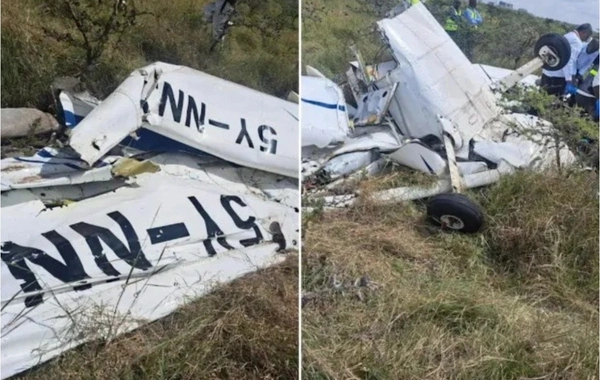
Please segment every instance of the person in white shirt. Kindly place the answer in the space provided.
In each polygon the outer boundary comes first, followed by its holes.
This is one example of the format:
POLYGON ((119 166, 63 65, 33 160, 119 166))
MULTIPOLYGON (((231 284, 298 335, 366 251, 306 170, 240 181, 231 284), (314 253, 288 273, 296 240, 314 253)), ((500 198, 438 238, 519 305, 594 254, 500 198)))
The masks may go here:
POLYGON ((564 35, 571 47, 571 56, 569 61, 563 69, 556 71, 543 70, 541 81, 541 87, 548 93, 552 95, 561 95, 570 94, 574 95, 577 91, 577 87, 574 81, 576 74, 576 64, 579 54, 582 50, 583 42, 589 40, 593 33, 591 25, 587 23, 581 25, 576 29, 564 35))

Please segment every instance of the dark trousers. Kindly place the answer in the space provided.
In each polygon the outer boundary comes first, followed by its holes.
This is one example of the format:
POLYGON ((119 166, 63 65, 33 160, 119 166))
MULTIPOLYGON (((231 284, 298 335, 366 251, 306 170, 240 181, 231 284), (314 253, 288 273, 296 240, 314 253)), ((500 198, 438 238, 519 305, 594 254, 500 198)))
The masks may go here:
POLYGON ((448 34, 469 60, 473 62, 473 54, 476 43, 476 38, 475 31, 468 29, 463 28, 457 31, 447 31, 448 34))
POLYGON ((577 105, 584 109, 590 116, 594 118, 595 122, 596 121, 598 120, 594 117, 595 113, 595 110, 596 98, 591 97, 587 97, 577 93, 575 97, 577 105))
POLYGON ((473 59, 474 55, 473 55, 476 42, 475 39, 475 35, 473 31, 467 31, 464 35, 463 51, 467 58, 473 63, 473 59))
POLYGON ((563 95, 566 84, 565 77, 549 77, 543 74, 542 74, 540 87, 548 93, 548 94, 558 96, 563 95))
POLYGON ((467 58, 471 61, 473 60, 473 49, 475 44, 475 40, 472 34, 469 30, 463 30, 457 31, 446 31, 450 37, 467 58))

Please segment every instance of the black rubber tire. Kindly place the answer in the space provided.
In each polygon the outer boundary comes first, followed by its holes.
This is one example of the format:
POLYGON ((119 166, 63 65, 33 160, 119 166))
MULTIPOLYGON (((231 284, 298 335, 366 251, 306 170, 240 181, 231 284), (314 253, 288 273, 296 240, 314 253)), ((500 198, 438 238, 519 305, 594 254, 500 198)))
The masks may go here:
POLYGON ((549 47, 559 57, 559 61, 557 65, 551 66, 544 62, 543 68, 550 71, 558 71, 565 67, 569 61, 571 54, 571 48, 569 43, 565 37, 556 33, 550 33, 542 36, 536 43, 534 49, 534 56, 539 58, 539 53, 542 47, 545 46, 549 47))
POLYGON ((427 205, 427 216, 430 221, 437 225, 441 225, 440 217, 445 216, 451 216, 461 221, 463 225, 462 228, 449 228, 453 230, 464 233, 476 233, 482 228, 484 221, 484 216, 481 207, 464 195, 457 193, 446 193, 437 195, 431 198, 427 205))

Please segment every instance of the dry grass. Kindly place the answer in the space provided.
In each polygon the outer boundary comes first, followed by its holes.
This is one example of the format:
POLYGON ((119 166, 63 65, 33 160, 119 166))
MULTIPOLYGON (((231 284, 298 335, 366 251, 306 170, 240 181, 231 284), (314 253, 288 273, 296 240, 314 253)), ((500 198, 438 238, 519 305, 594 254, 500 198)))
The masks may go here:
POLYGON ((597 175, 589 173, 563 175, 548 173, 507 178, 498 184, 475 195, 487 210, 487 228, 480 234, 473 236, 440 233, 424 224, 422 207, 412 204, 378 207, 366 202, 345 212, 318 214, 304 221, 303 268, 303 378, 311 379, 598 379, 598 224, 597 175))
POLYGON ((418 171, 392 163, 393 166, 387 172, 381 173, 382 175, 371 177, 366 177, 358 186, 360 189, 361 194, 370 194, 374 192, 403 187, 417 186, 420 187, 430 187, 437 183, 439 179, 437 177, 418 171))
MULTIPOLYGON (((85 74, 85 52, 67 41, 54 38, 50 34, 78 34, 73 22, 51 11, 45 6, 54 0, 9 0, 2 3, 2 107, 33 107, 52 112, 51 84, 57 76, 81 76, 85 85, 97 96, 105 97, 134 69, 158 61, 189 66, 282 98, 291 90, 297 91, 298 77, 298 43, 297 4, 295 0, 273 1, 244 1, 237 8, 241 15, 223 43, 215 52, 209 53, 210 31, 202 20, 202 8, 210 1, 180 0, 168 2, 153 0, 138 1, 138 7, 155 15, 139 18, 137 24, 118 39, 114 37, 93 71, 85 74)), ((23 379, 241 379, 288 379, 297 377, 298 363, 297 256, 293 255, 282 265, 247 276, 181 308, 175 314, 108 343, 97 342, 84 345, 18 378, 23 379)), ((11 149, 20 151, 34 144, 29 138, 11 141, 11 149)), ((10 147, 3 147, 4 154, 10 147)))
POLYGON ((298 362, 298 256, 293 254, 282 264, 243 277, 183 307, 170 316, 107 343, 97 342, 84 345, 26 374, 19 375, 16 379, 35 380, 178 379, 182 380, 211 379, 297 379, 298 362))
MULTIPOLYGON (((550 379, 559 380, 598 379, 598 243, 598 174, 587 172, 522 174, 505 178, 498 184, 470 194, 485 208, 486 226, 481 233, 473 235, 447 234, 427 225, 424 220, 424 207, 419 203, 377 207, 367 197, 374 191, 410 184, 426 184, 427 180, 398 173, 360 182, 361 200, 349 210, 327 213, 317 211, 303 217, 302 287, 303 291, 302 328, 303 377, 307 379, 461 379, 550 379)), ((348 44, 355 41, 367 63, 382 62, 379 39, 370 30, 377 16, 356 8, 363 0, 341 1, 305 0, 311 6, 303 9, 303 63, 314 66, 330 77, 342 81, 350 55, 348 44)), ((574 121, 562 118, 556 125, 562 127, 574 121)), ((373 9, 386 1, 370 1, 373 9)), ((429 7, 436 7, 443 2, 431 0, 429 7)), ((479 48, 497 45, 481 43, 479 48)), ((488 57, 482 49, 477 56, 488 57)))

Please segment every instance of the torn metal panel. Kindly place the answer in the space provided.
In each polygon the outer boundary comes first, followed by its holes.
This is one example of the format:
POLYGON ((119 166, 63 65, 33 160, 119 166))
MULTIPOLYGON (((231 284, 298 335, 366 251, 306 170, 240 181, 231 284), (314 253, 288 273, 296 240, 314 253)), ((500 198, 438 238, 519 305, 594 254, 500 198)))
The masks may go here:
POLYGON ((387 61, 370 65, 366 65, 365 69, 367 77, 365 78, 360 70, 360 66, 358 61, 351 61, 349 70, 347 72, 347 76, 354 77, 366 83, 368 81, 373 82, 383 78, 392 71, 397 68, 398 64, 395 60, 390 60, 392 61, 387 61))
POLYGON ((367 151, 361 151, 348 153, 341 155, 339 155, 331 159, 325 164, 321 170, 327 175, 328 179, 333 180, 343 176, 346 176, 356 172, 374 162, 380 158, 380 154, 376 151, 371 150, 367 151))
POLYGON ((338 146, 331 146, 324 148, 318 148, 313 145, 312 146, 302 147, 302 155, 303 159, 301 165, 301 180, 303 181, 314 174, 332 157, 334 152, 340 147, 338 146))
POLYGON ((488 122, 498 115, 500 110, 496 105, 496 99, 483 72, 473 70, 471 63, 435 19, 422 4, 417 4, 392 19, 384 19, 377 22, 399 64, 387 77, 376 82, 381 86, 389 85, 390 81, 399 83, 397 94, 390 107, 390 112, 404 135, 413 138, 419 138, 429 135, 439 135, 438 125, 436 121, 437 115, 443 115, 459 126, 464 140, 468 141, 483 129, 488 122))
POLYGON ((347 82, 348 80, 348 85, 352 93, 354 100, 357 105, 361 98, 362 94, 367 92, 368 90, 366 83, 366 81, 363 76, 358 67, 358 63, 351 65, 346 72, 347 82))
MULTIPOLYGON (((353 124, 362 126, 353 130, 351 135, 335 148, 303 150, 303 180, 314 174, 317 180, 309 182, 307 188, 311 199, 343 183, 339 179, 315 189, 312 183, 322 184, 319 169, 334 174, 327 179, 357 177, 363 168, 374 174, 378 173, 385 159, 409 168, 437 176, 441 179, 433 188, 402 187, 370 195, 374 201, 395 202, 429 197, 437 194, 488 185, 518 169, 540 170, 558 165, 569 166, 575 164, 575 157, 569 149, 551 130, 548 122, 527 115, 503 113, 497 102, 499 95, 495 88, 499 81, 516 79, 515 71, 471 63, 422 4, 416 4, 399 15, 377 22, 384 39, 394 55, 395 61, 372 66, 366 73, 362 72, 363 63, 352 62, 347 72, 348 82, 359 107, 353 124), (393 87, 397 88, 386 112, 386 104, 380 99, 374 102, 375 107, 368 109, 360 101, 365 96, 393 87), (373 129, 369 124, 383 121, 385 114, 387 129, 373 129), (381 153, 382 158, 378 159, 375 153, 381 153), (374 80, 373 87, 366 86, 374 80)), ((354 203, 356 197, 355 193, 331 197, 321 198, 326 207, 345 207, 354 203)), ((535 77, 528 76, 518 80, 525 85, 535 77)), ((521 78, 530 69, 517 70, 521 78)))
MULTIPOLYGON (((134 133, 126 137, 119 143, 119 147, 124 154, 129 155, 134 155, 141 152, 169 153, 188 153, 200 156, 210 156, 209 154, 185 144, 149 130, 143 126, 134 133)), ((64 89, 59 95, 60 105, 63 110, 63 115, 69 128, 75 128, 100 102, 98 101, 94 102, 86 97, 80 98, 87 93, 72 93, 64 89)))
POLYGON ((83 160, 91 166, 128 135, 138 129, 143 120, 144 112, 140 107, 142 91, 145 87, 153 85, 146 76, 137 71, 129 77, 110 95, 84 119, 80 123, 70 134, 69 145, 78 152, 83 160))
MULTIPOLYGON (((46 209, 40 200, 26 199, 2 208, 2 318, 2 379, 53 358, 65 351, 86 341, 97 338, 110 338, 167 315, 190 299, 210 291, 213 286, 283 260, 278 251, 285 248, 296 248, 298 240, 298 214, 296 189, 296 209, 272 200, 269 195, 250 192, 250 186, 239 181, 236 188, 225 186, 230 180, 226 170, 197 170, 213 180, 205 181, 185 177, 185 169, 165 164, 159 173, 145 173, 138 176, 134 187, 125 187, 63 207, 46 209), (281 232, 272 227, 277 222, 281 232)), ((268 180, 261 185, 269 188, 268 180)))
POLYGON ((301 79, 302 92, 301 103, 301 111, 303 116, 301 121, 302 139, 302 147, 312 145, 323 148, 331 144, 343 141, 349 133, 350 129, 343 92, 335 83, 328 79, 319 77, 303 76, 301 79))
POLYGON ((38 187, 16 190, 2 192, 1 197, 1 207, 3 208, 34 200, 40 200, 45 206, 54 205, 60 205, 66 202, 75 202, 113 191, 121 187, 128 185, 124 179, 114 179, 109 181, 84 183, 73 185, 65 185, 49 187, 38 187))
POLYGON ((458 167, 461 174, 462 175, 464 176, 472 174, 480 173, 488 170, 488 165, 484 162, 476 161, 472 161, 474 162, 457 162, 458 167))
POLYGON ((342 168, 346 168, 341 175, 346 175, 350 174, 350 168, 360 169, 365 165, 377 159, 373 154, 367 152, 388 153, 397 150, 401 145, 397 138, 389 126, 373 126, 369 127, 362 127, 354 131, 354 135, 347 138, 341 146, 330 146, 326 148, 310 147, 304 147, 302 150, 303 161, 301 166, 302 176, 302 180, 307 178, 323 169, 329 161, 335 160, 333 167, 342 168), (350 155, 361 151, 363 154, 350 155))
POLYGON ((228 164, 219 159, 199 157, 185 154, 162 154, 148 159, 153 163, 160 166, 160 172, 155 175, 183 178, 209 184, 240 193, 248 193, 265 200, 280 203, 294 209, 299 208, 298 191, 299 186, 298 180, 288 177, 244 167, 240 167, 228 164))
POLYGON ((375 149, 385 153, 396 150, 402 145, 389 128, 385 127, 383 128, 373 128, 371 132, 349 138, 345 141, 344 145, 333 152, 332 157, 351 152, 364 151, 375 149))
MULTIPOLYGON (((365 177, 370 177, 382 173, 389 164, 389 162, 384 156, 363 167, 359 170, 349 174, 347 176, 341 177, 324 186, 323 190, 335 190, 339 187, 344 187, 347 183, 351 182, 355 182, 365 177)), ((321 189, 315 191, 310 195, 318 195, 321 189)))
MULTIPOLYGON (((452 185, 450 181, 445 178, 428 187, 413 186, 407 187, 401 187, 380 191, 370 194, 369 199, 379 204, 391 204, 399 202, 415 200, 431 197, 440 194, 452 191, 452 185)), ((469 189, 487 186, 496 182, 504 175, 511 174, 514 170, 510 165, 501 162, 497 169, 473 172, 462 177, 464 187, 469 189)), ((357 202, 359 194, 358 192, 355 194, 347 194, 317 198, 319 197, 309 198, 313 201, 320 200, 324 202, 325 209, 332 209, 349 207, 357 202)))
POLYGON ((392 71, 397 68, 398 64, 396 61, 392 60, 371 65, 367 65, 366 71, 368 75, 372 77, 375 81, 383 78, 392 71))
POLYGON ((81 93, 77 93, 66 90, 62 90, 58 97, 61 106, 66 127, 73 128, 78 124, 95 108, 101 103, 98 99, 85 92, 81 93))
POLYGON ((404 166, 429 174, 436 175, 440 175, 446 172, 447 168, 446 162, 438 153, 433 151, 418 141, 409 141, 397 150, 392 153, 388 156, 390 160, 404 166))
POLYGON ((552 131, 550 123, 535 116, 522 114, 507 114, 502 116, 489 125, 482 133, 474 138, 473 151, 480 156, 485 158, 492 162, 497 163, 504 161, 516 168, 525 168, 539 170, 560 166, 573 166, 576 162, 576 158, 567 145, 556 136, 552 131))
POLYGON ((94 168, 88 169, 86 164, 72 154, 64 151, 59 151, 52 148, 43 148, 32 157, 19 157, 7 158, 0 161, 1 183, 2 192, 13 189, 21 189, 86 183, 91 182, 108 181, 112 179, 111 165, 120 157, 109 156, 104 158, 96 164, 94 168))
POLYGON ((69 143, 88 164, 92 164, 127 137, 143 127, 140 131, 165 137, 183 145, 237 164, 292 177, 297 177, 298 152, 297 146, 298 128, 298 105, 192 69, 158 62, 133 72, 115 91, 86 117, 72 132, 69 143))
POLYGON ((387 112, 391 102, 394 97, 398 84, 396 82, 390 86, 380 89, 368 92, 362 95, 358 102, 358 108, 356 113, 354 116, 354 126, 361 126, 377 124, 381 123, 387 112))

